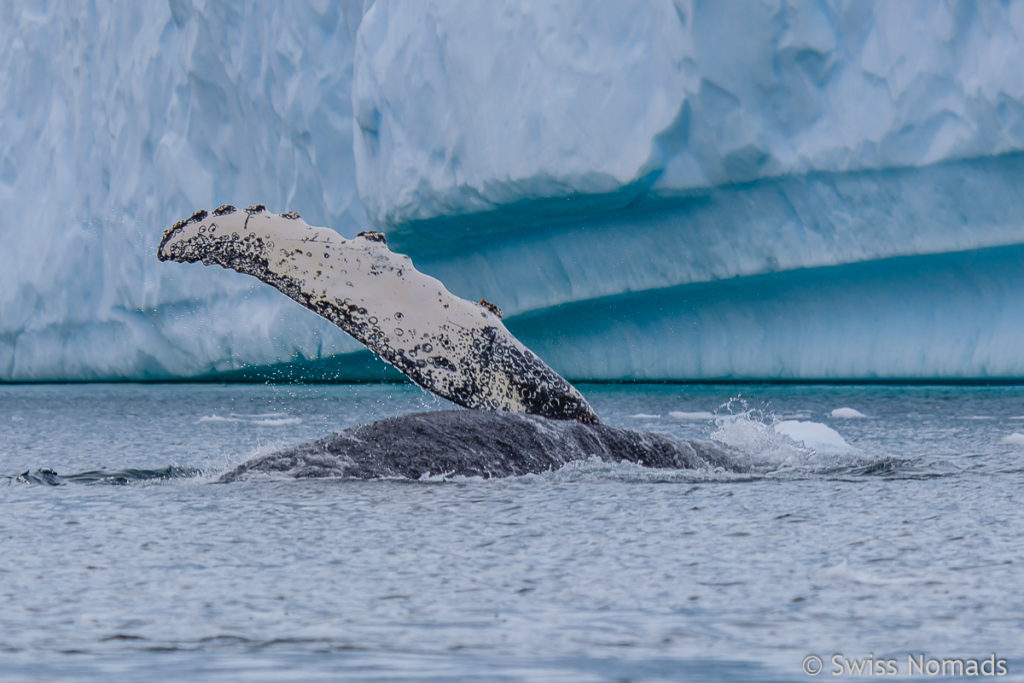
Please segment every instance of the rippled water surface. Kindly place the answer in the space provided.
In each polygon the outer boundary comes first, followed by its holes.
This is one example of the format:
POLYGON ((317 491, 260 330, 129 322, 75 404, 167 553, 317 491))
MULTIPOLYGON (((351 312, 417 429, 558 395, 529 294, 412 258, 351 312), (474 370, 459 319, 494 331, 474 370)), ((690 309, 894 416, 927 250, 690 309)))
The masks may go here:
POLYGON ((1024 678, 1024 387, 580 386, 607 423, 724 441, 742 451, 744 472, 647 470, 634 464, 573 463, 558 471, 508 479, 431 478, 421 481, 260 480, 216 485, 218 475, 254 456, 385 416, 450 407, 407 385, 287 386, 181 385, 0 385, 0 679, 362 679, 428 678, 572 680, 799 680, 805 655, 824 658, 823 678, 834 678, 830 656, 896 658, 902 675, 909 656, 1006 659, 1010 678, 1024 678))

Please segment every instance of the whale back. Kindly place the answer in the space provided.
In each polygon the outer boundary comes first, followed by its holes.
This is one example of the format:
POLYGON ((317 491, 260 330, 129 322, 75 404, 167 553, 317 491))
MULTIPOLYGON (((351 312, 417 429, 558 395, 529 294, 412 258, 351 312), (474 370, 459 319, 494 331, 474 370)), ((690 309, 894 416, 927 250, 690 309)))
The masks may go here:
POLYGON ((158 259, 219 265, 260 279, 341 328, 423 388, 465 407, 541 415, 550 418, 597 422, 597 416, 582 395, 569 383, 520 342, 503 325, 498 308, 483 301, 476 303, 454 296, 440 281, 416 270, 408 256, 391 252, 382 233, 366 232, 349 241, 331 229, 308 226, 296 213, 273 214, 260 205, 242 211, 226 205, 210 213, 203 210, 176 224, 165 233, 158 249, 158 259))
POLYGON ((743 459, 736 451, 719 442, 678 439, 666 434, 641 432, 606 425, 550 420, 539 416, 478 411, 456 410, 402 415, 346 429, 321 439, 254 458, 221 475, 221 483, 265 477, 369 479, 388 478, 418 479, 427 476, 474 476, 486 478, 524 475, 556 470, 575 460, 598 459, 608 463, 633 462, 646 467, 664 469, 741 469, 743 459))

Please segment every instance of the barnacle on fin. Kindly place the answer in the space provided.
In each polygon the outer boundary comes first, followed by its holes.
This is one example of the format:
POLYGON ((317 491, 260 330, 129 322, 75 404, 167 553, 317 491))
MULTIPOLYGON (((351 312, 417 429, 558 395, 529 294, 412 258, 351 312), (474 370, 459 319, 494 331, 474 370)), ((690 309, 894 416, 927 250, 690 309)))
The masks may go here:
POLYGON ((478 303, 485 308, 491 312, 499 318, 502 318, 502 312, 500 308, 496 305, 485 300, 486 299, 481 299, 478 303))
POLYGON ((357 233, 357 237, 363 237, 368 240, 382 243, 387 245, 387 241, 385 236, 383 233, 375 231, 365 231, 357 233))
POLYGON ((227 214, 234 213, 237 209, 233 206, 228 204, 224 204, 219 207, 213 211, 213 216, 221 216, 227 214))
POLYGON ((246 212, 251 215, 257 214, 266 211, 266 208, 264 204, 259 204, 247 207, 246 212))
POLYGON ((167 232, 168 234, 176 230, 184 227, 194 222, 199 222, 205 219, 209 215, 207 211, 202 209, 196 211, 189 217, 175 222, 167 232))
POLYGON ((281 217, 288 219, 294 220, 300 218, 300 216, 297 212, 293 211, 288 211, 281 214, 280 213, 281 217))

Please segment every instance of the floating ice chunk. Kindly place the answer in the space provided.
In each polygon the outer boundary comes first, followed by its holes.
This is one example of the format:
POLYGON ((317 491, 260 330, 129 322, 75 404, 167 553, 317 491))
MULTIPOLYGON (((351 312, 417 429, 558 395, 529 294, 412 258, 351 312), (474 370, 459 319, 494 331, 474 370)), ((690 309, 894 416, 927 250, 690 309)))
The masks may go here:
POLYGON ((253 420, 252 424, 260 426, 283 426, 296 425, 301 423, 303 419, 296 417, 289 418, 277 418, 253 420))
POLYGON ((1018 432, 1014 432, 1009 435, 1005 436, 1002 440, 1003 444, 1019 446, 1024 446, 1024 434, 1018 432))
POLYGON ((684 421, 695 421, 712 420, 716 417, 712 413, 705 411, 683 412, 685 411, 670 411, 669 416, 677 420, 684 421))
POLYGON ((831 411, 831 417, 843 419, 864 418, 867 416, 854 408, 846 407, 841 407, 831 411))
POLYGON ((656 419, 660 418, 660 415, 654 414, 641 413, 637 413, 629 416, 630 418, 639 419, 656 419))
POLYGON ((228 423, 247 422, 251 424, 263 426, 280 426, 298 424, 302 422, 301 418, 293 417, 289 417, 284 413, 259 413, 255 414, 235 413, 231 413, 227 416, 223 416, 215 414, 200 417, 196 423, 228 423))
POLYGON ((777 433, 785 435, 796 442, 819 453, 840 454, 852 453, 856 451, 837 431, 821 423, 806 421, 785 420, 775 424, 774 428, 777 433))

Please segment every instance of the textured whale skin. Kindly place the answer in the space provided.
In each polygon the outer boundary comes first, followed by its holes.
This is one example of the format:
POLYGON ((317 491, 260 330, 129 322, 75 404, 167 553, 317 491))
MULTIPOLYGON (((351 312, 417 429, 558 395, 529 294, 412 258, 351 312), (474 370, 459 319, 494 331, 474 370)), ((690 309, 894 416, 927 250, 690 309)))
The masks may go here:
POLYGON ((580 393, 512 335, 501 322, 498 308, 487 302, 474 303, 454 296, 436 279, 416 271, 409 257, 391 252, 382 233, 366 232, 349 241, 331 229, 308 226, 295 212, 273 214, 260 204, 241 211, 227 204, 210 213, 201 210, 166 231, 157 251, 160 260, 214 264, 256 277, 340 327, 422 387, 467 408, 534 414, 550 418, 596 423, 598 417, 580 393))
POLYGON ((290 478, 331 478, 354 479, 403 478, 417 479, 430 475, 476 476, 485 478, 513 476, 556 470, 573 461, 594 458, 610 463, 633 462, 646 467, 665 469, 738 469, 742 460, 735 451, 720 442, 677 439, 667 434, 640 432, 598 423, 593 425, 547 419, 540 416, 464 410, 455 410, 403 415, 349 428, 324 438, 252 459, 221 476, 220 483, 271 476, 290 478))

